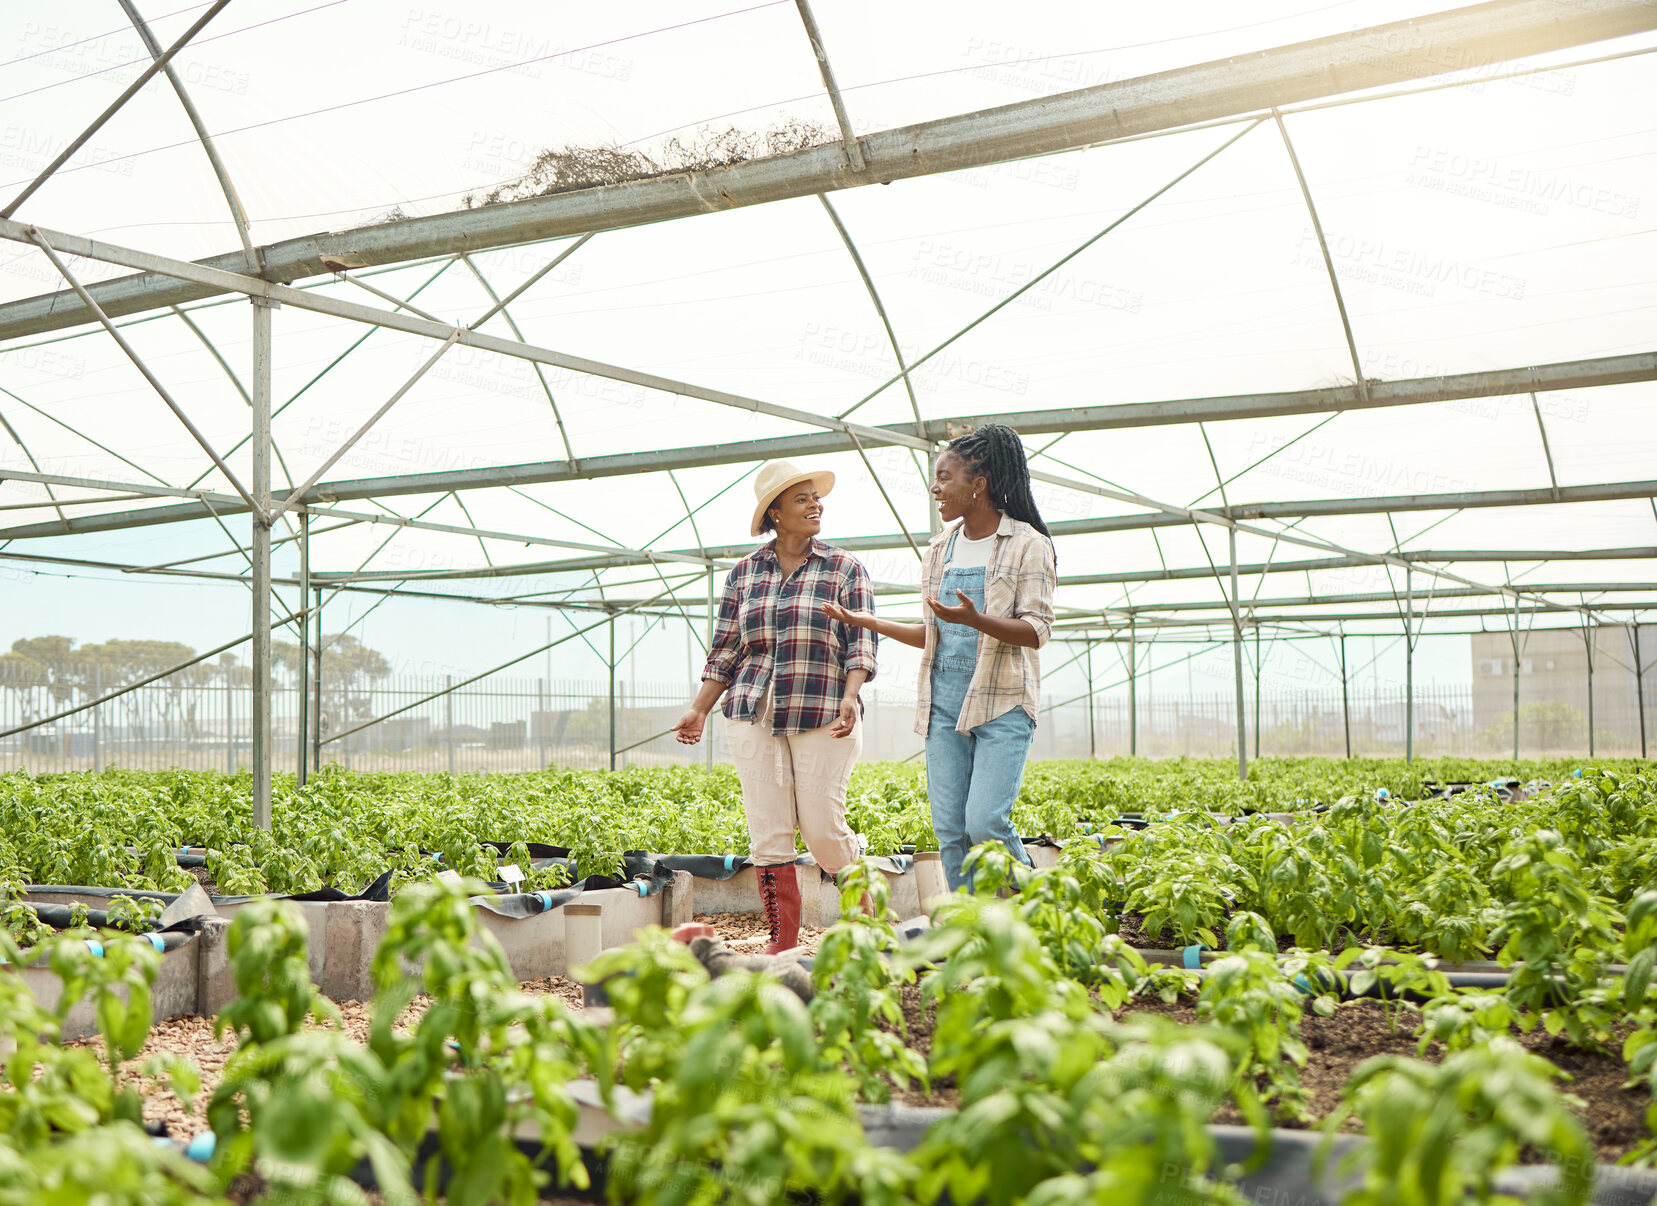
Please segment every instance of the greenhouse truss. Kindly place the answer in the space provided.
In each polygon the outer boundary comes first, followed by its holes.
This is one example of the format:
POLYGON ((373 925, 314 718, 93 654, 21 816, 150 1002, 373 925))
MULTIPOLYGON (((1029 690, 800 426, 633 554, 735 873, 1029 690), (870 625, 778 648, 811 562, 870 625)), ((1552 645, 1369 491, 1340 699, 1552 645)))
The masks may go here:
POLYGON ((992 420, 1024 438, 1059 557, 1058 661, 1110 649, 1131 688, 1149 646, 1229 650, 1242 759, 1246 659, 1264 638, 1343 650, 1347 636, 1403 635, 1406 667, 1424 636, 1508 633, 1515 681, 1527 633, 1625 631, 1636 690, 1657 650, 1640 628, 1657 606, 1657 378, 1652 51, 1657 50, 1657 4, 1647 0, 1502 0, 1444 11, 1356 0, 1179 31, 1144 13, 1125 32, 1021 30, 1044 15, 969 6, 944 17, 790 0, 737 10, 611 9, 551 42, 493 4, 463 18, 430 8, 197 4, 147 22, 130 0, 83 34, 49 27, 45 5, 0 18, 20 48, 4 73, 13 180, 0 195, 0 563, 181 577, 252 597, 250 630, 197 658, 250 648, 255 810, 270 815, 272 636, 287 628, 310 651, 333 599, 427 599, 544 609, 566 626, 497 669, 580 642, 615 666, 619 617, 708 633, 720 574, 753 546, 740 540, 754 470, 774 457, 837 469, 827 538, 867 560, 884 610, 914 614, 918 555, 930 535, 929 462, 949 439, 992 420), (539 148, 616 145, 638 154, 539 156, 539 148), (143 58, 89 55, 119 31, 143 58), (610 174, 537 177, 579 159, 610 174), (783 131, 732 142, 725 128, 783 131))

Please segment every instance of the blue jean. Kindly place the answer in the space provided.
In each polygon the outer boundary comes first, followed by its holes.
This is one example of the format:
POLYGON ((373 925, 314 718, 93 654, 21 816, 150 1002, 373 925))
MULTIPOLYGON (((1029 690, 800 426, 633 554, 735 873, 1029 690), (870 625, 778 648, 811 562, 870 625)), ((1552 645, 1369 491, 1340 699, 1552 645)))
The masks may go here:
POLYGON ((948 887, 952 892, 969 883, 963 865, 969 849, 983 841, 1000 841, 1019 861, 1033 865, 1011 823, 1010 812, 1019 790, 1036 725, 1023 707, 1016 707, 962 735, 955 728, 972 674, 972 663, 957 658, 934 661, 931 677, 931 709, 926 746, 927 778, 931 813, 948 887))

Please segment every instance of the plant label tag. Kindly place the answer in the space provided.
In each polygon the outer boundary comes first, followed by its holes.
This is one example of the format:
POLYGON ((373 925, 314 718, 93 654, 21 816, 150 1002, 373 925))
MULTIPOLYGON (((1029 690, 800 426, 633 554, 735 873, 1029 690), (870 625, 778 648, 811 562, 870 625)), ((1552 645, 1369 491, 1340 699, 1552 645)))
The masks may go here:
POLYGON ((444 869, 437 872, 435 879, 442 883, 452 885, 458 885, 461 881, 461 877, 458 872, 452 869, 444 869))
POLYGON ((502 864, 498 870, 499 877, 501 881, 511 885, 516 885, 525 879, 524 873, 517 864, 502 864))

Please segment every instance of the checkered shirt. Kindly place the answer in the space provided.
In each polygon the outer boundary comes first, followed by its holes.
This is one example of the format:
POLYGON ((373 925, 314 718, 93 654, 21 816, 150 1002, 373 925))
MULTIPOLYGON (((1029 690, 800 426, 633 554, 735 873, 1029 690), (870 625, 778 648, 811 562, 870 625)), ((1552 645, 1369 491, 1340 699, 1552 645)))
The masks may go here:
MULTIPOLYGON (((1048 641, 1054 614, 1053 601, 1056 584, 1056 562, 1051 541, 1029 524, 1002 515, 985 574, 985 614, 1026 620, 1035 630, 1039 647, 1048 641)), ((1039 706, 1040 664, 1038 649, 1007 644, 980 632, 977 647, 977 661, 955 729, 963 734, 1020 706, 1036 721, 1039 706)), ((934 537, 924 555, 921 580, 925 646, 919 670, 915 730, 924 737, 928 733, 931 709, 931 671, 938 640, 937 624, 923 597, 930 595, 950 605, 959 601, 938 596, 944 575, 947 546, 956 524, 934 537)))
POLYGON ((873 611, 872 583, 864 566, 852 555, 814 539, 804 564, 784 583, 773 540, 736 564, 729 573, 703 678, 728 684, 722 711, 729 720, 752 722, 768 687, 773 691, 773 735, 805 733, 836 721, 848 671, 863 669, 872 682, 876 672, 876 637, 872 632, 831 621, 822 611, 823 603, 833 601, 853 611, 873 611))

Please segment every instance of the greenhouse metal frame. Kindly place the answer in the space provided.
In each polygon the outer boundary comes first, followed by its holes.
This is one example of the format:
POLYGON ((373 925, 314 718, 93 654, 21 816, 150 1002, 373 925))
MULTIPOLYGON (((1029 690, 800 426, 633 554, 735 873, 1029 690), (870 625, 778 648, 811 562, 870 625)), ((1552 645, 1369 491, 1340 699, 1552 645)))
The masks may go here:
MULTIPOLYGON (((120 0, 154 61, 0 213, 0 237, 46 258, 67 287, 0 305, 0 359, 55 332, 103 333, 135 366, 211 463, 188 485, 44 472, 10 423, 5 429, 32 467, 0 469, 0 481, 41 487, 46 499, 12 507, 48 513, 16 524, 0 518, 0 558, 250 583, 252 631, 193 660, 252 642, 255 818, 270 823, 272 632, 289 625, 300 635, 306 674, 298 773, 320 764, 321 748, 386 716, 324 736, 316 723, 322 608, 341 592, 500 603, 438 589, 441 583, 574 573, 589 575, 596 597, 513 597, 515 605, 569 611, 572 631, 449 690, 570 641, 608 632, 613 680, 617 618, 636 613, 711 634, 717 575, 750 547, 706 545, 675 470, 747 466, 775 458, 855 453, 878 488, 894 529, 834 541, 853 552, 920 550, 933 533, 907 525, 869 451, 901 449, 925 487, 932 459, 950 438, 988 422, 1012 423, 1027 440, 1038 482, 1137 510, 1050 523, 1056 539, 1164 529, 1224 530, 1226 553, 1195 564, 1122 571, 1061 573, 1056 637, 1081 648, 1092 703, 1094 646, 1120 646, 1133 709, 1133 684, 1145 639, 1231 645, 1241 773, 1247 773, 1243 668, 1246 637, 1339 642, 1343 651, 1348 624, 1389 623, 1404 632, 1407 675, 1421 635, 1509 631, 1547 616, 1581 628, 1587 641, 1592 709, 1592 627, 1630 626, 1637 686, 1644 691, 1638 619, 1657 605, 1657 579, 1516 583, 1457 567, 1525 562, 1650 561, 1657 547, 1527 547, 1420 549, 1395 536, 1391 548, 1361 547, 1295 529, 1308 518, 1452 511, 1648 499, 1657 518, 1657 479, 1561 485, 1539 394, 1657 381, 1657 350, 1387 381, 1366 373, 1319 211, 1285 117, 1465 85, 1456 72, 1657 30, 1657 4, 1642 0, 1573 5, 1547 0, 1497 1, 876 133, 856 134, 810 4, 796 5, 839 128, 839 140, 786 154, 256 246, 232 177, 172 61, 229 2, 218 0, 164 49, 130 0, 120 0), (1241 140, 1279 138, 1314 231, 1352 369, 1351 383, 1300 390, 959 415, 923 415, 913 378, 924 365, 1241 140), (604 232, 811 196, 818 198, 889 341, 894 371, 836 413, 822 413, 564 352, 526 339, 510 309, 529 289, 604 232), (1105 147, 1211 127, 1227 138, 925 354, 907 356, 876 282, 832 198, 863 186, 1105 147), (1041 454, 1070 434, 1367 410, 1456 400, 1529 396, 1550 481, 1523 487, 1281 501, 1233 502, 1211 448, 1217 506, 1178 505, 1119 487, 1094 472, 1041 454), (242 239, 239 250, 189 262, 19 219, 16 211, 154 77, 164 75, 189 119, 242 239), (532 364, 566 455, 561 459, 336 480, 328 474, 457 345, 532 364), (274 487, 273 309, 284 308, 430 340, 431 352, 411 375, 386 383, 382 402, 288 489, 274 487), (641 474, 666 475, 696 539, 694 548, 625 547, 402 515, 381 500, 414 495, 461 499, 464 491, 544 485, 641 474), (781 420, 800 434, 581 457, 572 443, 547 368, 781 420), (126 332, 157 317, 181 322, 246 399, 248 434, 232 448, 218 449, 126 332), (556 559, 425 569, 319 566, 311 537, 360 525, 407 531, 516 543, 556 559), (207 520, 230 540, 226 551, 155 566, 27 551, 30 541, 207 520), (373 282, 381 271, 461 265, 493 301, 475 320, 460 326, 373 282), (245 298, 251 317, 252 359, 246 387, 194 314, 245 298), (1099 608, 1077 600, 1081 587, 1190 581, 1193 597, 1099 608), (552 240, 542 267, 503 293, 473 257, 552 240), (1312 572, 1383 566, 1390 589, 1331 594, 1310 589, 1312 572), (912 422, 857 422, 857 411, 886 390, 903 390, 912 422), (295 544, 300 573, 273 580, 272 548, 295 544), (71 259, 118 267, 134 275, 89 282, 71 259), (1303 573, 1308 587, 1261 595, 1269 574, 1303 573), (1239 561, 1238 536, 1270 542, 1264 560, 1239 561), (245 559, 244 573, 192 567, 226 555, 245 559), (273 594, 277 585, 298 591, 291 612, 273 594), (630 570, 649 573, 608 582, 601 575, 630 570), (499 317, 511 337, 480 329, 499 317), (229 523, 248 519, 245 543, 229 523)), ((36 723, 47 723, 144 685, 139 681, 36 723)), ((1573 60, 1580 66, 1649 53, 1656 46, 1573 60)), ((880 581, 877 594, 914 599, 913 584, 880 581)), ((1553 65, 1478 76, 1480 82, 1559 68, 1553 65)), ((51 421, 131 465, 88 433, 51 421)))

